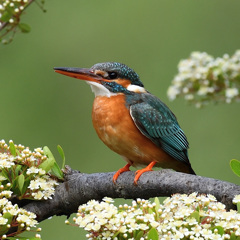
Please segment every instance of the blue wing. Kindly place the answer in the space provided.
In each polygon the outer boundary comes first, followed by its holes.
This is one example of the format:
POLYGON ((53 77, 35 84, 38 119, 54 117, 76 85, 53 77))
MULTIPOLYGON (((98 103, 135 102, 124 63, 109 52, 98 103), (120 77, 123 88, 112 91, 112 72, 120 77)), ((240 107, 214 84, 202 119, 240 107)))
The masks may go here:
POLYGON ((162 149, 171 156, 176 159, 185 163, 189 164, 189 161, 187 151, 189 144, 186 137, 184 133, 180 127, 175 116, 171 111, 161 100, 154 96, 149 93, 139 94, 138 100, 129 106, 131 116, 138 129, 155 144, 162 149))

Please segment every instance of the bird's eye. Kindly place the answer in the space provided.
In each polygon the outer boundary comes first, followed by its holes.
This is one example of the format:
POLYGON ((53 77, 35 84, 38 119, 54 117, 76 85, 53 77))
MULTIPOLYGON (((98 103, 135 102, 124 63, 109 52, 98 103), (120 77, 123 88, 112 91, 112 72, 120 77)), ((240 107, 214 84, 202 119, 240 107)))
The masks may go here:
POLYGON ((117 77, 117 73, 115 72, 109 72, 108 75, 110 79, 116 79, 117 77))

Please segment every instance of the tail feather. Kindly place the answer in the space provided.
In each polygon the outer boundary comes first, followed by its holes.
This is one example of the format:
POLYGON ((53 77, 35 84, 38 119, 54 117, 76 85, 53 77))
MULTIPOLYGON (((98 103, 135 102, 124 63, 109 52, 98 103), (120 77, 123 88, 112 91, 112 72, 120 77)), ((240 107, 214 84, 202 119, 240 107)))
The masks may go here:
POLYGON ((190 164, 189 169, 189 174, 197 175, 193 169, 192 168, 190 164))

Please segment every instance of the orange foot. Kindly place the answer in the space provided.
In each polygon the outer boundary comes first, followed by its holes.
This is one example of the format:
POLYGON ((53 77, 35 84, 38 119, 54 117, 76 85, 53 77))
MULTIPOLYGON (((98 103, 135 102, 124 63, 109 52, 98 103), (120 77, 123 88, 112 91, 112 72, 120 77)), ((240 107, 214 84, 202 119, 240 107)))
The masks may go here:
POLYGON ((135 174, 136 175, 134 179, 134 184, 137 185, 137 182, 142 174, 145 172, 152 171, 152 169, 157 162, 156 161, 152 161, 148 166, 142 169, 136 171, 135 174))
POLYGON ((128 163, 128 165, 127 163, 124 167, 120 169, 114 174, 113 179, 113 183, 115 184, 117 179, 121 173, 128 171, 130 171, 129 167, 133 164, 128 163))

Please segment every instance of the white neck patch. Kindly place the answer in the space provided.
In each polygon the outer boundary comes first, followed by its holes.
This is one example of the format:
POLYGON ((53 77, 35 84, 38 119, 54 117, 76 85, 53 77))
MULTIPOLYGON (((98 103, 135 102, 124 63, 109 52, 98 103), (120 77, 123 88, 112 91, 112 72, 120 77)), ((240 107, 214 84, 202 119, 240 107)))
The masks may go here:
POLYGON ((119 93, 114 93, 110 92, 107 88, 100 84, 96 82, 89 81, 85 81, 88 82, 86 83, 90 85, 92 91, 95 95, 95 97, 100 96, 104 96, 109 97, 117 95, 119 93))
POLYGON ((135 85, 130 84, 127 88, 127 90, 138 93, 145 93, 146 91, 144 87, 142 87, 135 85))

